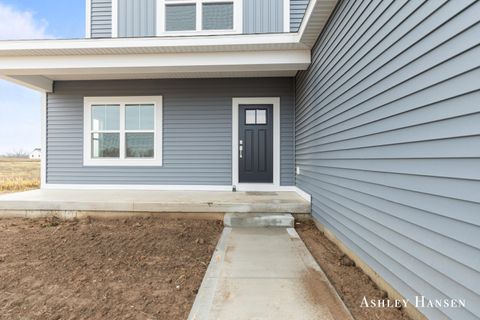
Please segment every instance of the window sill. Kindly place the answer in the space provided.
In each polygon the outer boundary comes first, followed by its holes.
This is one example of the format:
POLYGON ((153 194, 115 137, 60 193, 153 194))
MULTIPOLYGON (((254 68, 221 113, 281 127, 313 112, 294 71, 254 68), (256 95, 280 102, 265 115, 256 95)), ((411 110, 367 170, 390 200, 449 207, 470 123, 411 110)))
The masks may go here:
POLYGON ((153 166, 160 167, 163 165, 161 160, 155 159, 133 160, 129 160, 107 159, 84 159, 83 166, 94 166, 117 167, 121 167, 125 166, 136 167, 148 166, 152 167, 153 166))
POLYGON ((200 36, 211 35, 236 34, 240 34, 242 33, 236 30, 203 30, 199 31, 193 30, 189 30, 187 31, 166 31, 160 32, 155 36, 200 36))

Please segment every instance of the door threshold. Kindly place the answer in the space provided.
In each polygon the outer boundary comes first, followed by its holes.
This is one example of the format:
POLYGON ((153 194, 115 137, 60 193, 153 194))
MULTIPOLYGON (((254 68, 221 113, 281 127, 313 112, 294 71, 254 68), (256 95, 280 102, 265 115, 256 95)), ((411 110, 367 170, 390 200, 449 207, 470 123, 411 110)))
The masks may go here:
POLYGON ((275 185, 271 183, 240 183, 233 187, 238 191, 295 191, 295 187, 293 186, 281 186, 275 185))

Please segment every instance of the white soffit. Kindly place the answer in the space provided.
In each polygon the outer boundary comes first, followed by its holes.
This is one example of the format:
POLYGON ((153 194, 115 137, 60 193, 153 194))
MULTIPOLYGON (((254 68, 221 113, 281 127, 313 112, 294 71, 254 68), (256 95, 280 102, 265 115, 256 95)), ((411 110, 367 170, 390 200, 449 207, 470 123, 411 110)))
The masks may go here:
POLYGON ((274 33, 276 34, 269 34, 225 35, 160 37, 148 38, 122 38, 46 40, 18 40, 0 41, 0 56, 35 56, 84 55, 106 55, 170 53, 203 52, 227 52, 261 50, 281 50, 310 49, 305 45, 299 42, 297 34, 274 33))
POLYGON ((299 41, 308 47, 312 48, 319 36, 327 22, 333 11, 338 1, 339 0, 310 0, 309 6, 308 6, 303 20, 298 33, 299 37, 299 41))
POLYGON ((208 72, 164 72, 160 74, 156 73, 143 73, 137 72, 133 73, 103 74, 97 74, 93 76, 89 74, 61 75, 53 75, 49 77, 51 80, 58 81, 93 80, 114 80, 137 79, 181 79, 204 78, 234 78, 257 77, 294 77, 297 73, 296 69, 291 71, 252 71, 208 72))

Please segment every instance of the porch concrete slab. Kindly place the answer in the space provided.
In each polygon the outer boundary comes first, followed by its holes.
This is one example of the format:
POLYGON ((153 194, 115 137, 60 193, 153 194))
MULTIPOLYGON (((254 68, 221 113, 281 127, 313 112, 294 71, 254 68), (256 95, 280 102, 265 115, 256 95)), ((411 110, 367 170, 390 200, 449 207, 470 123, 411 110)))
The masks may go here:
POLYGON ((189 316, 189 320, 207 320, 220 319, 224 320, 271 319, 353 320, 352 316, 341 300, 336 292, 293 228, 225 228, 207 271, 189 316))
POLYGON ((224 219, 224 225, 227 227, 284 227, 282 228, 290 227, 294 227, 294 220, 293 216, 289 213, 229 213, 231 212, 225 214, 224 219))
POLYGON ((286 191, 276 192, 236 192, 214 191, 163 191, 141 190, 73 190, 42 189, 32 191, 2 195, 0 199, 0 212, 29 211, 59 211, 80 212, 84 211, 125 212, 181 212, 188 213, 261 212, 282 213, 286 212, 297 213, 310 213, 310 203, 302 198, 295 192, 286 191))

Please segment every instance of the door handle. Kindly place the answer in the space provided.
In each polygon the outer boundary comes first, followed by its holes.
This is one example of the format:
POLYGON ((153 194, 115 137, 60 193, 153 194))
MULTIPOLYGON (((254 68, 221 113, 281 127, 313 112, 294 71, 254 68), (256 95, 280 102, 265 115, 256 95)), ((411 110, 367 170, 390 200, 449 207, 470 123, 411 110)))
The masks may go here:
POLYGON ((243 158, 243 147, 241 144, 239 147, 239 157, 242 158, 243 158))

